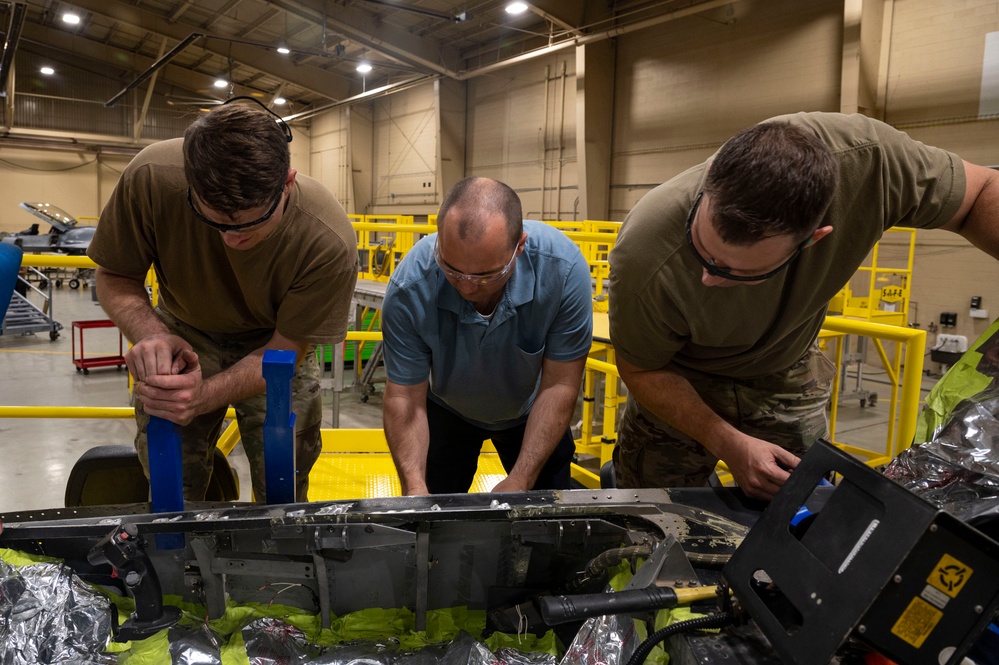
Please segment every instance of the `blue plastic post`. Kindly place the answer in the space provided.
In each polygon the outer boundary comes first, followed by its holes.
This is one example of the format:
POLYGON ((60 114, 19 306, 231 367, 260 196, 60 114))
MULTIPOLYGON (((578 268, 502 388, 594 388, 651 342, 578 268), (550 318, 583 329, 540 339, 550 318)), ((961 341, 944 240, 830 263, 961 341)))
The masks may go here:
POLYGON ((294 503, 296 499, 295 466, 295 416, 291 408, 291 386, 296 364, 296 352, 287 350, 266 350, 263 359, 263 377, 266 382, 266 413, 263 430, 264 438, 265 481, 266 504, 294 503))
MULTIPOLYGON (((152 507, 154 513, 184 511, 184 505, 182 471, 182 446, 179 426, 162 418, 151 416, 147 428, 147 437, 152 507)), ((157 534, 156 539, 157 549, 180 549, 184 547, 184 534, 157 534)))

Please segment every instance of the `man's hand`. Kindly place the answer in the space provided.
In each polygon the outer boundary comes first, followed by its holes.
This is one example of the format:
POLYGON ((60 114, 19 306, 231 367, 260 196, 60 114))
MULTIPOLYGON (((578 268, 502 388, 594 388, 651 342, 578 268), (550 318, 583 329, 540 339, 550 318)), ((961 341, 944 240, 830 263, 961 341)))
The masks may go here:
POLYGON ((203 411, 202 389, 204 384, 197 354, 190 350, 184 350, 177 356, 171 368, 177 368, 177 373, 149 375, 144 381, 137 382, 135 386, 136 397, 142 402, 143 408, 148 415, 157 416, 183 426, 188 424, 203 411))
MULTIPOLYGON (((181 337, 170 334, 157 334, 140 340, 126 352, 125 359, 129 370, 137 382, 145 382, 148 378, 156 376, 177 374, 185 370, 187 362, 181 359, 184 352, 193 353, 191 345, 181 337)), ((193 363, 197 366, 197 358, 195 354, 193 363)))
POLYGON ((763 440, 745 435, 740 440, 732 443, 722 458, 726 463, 739 487, 749 496, 756 499, 771 500, 790 475, 790 470, 797 466, 800 460, 787 450, 763 440))
POLYGON ((513 492, 519 492, 531 490, 531 487, 526 485, 523 481, 511 476, 508 476, 501 481, 490 491, 494 493, 513 492))

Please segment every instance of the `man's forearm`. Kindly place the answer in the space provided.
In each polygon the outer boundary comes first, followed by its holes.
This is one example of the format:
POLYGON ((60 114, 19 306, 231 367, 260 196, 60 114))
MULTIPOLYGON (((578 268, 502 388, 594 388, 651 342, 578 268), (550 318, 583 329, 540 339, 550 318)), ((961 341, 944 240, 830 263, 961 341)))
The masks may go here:
POLYGON ((147 291, 142 280, 110 272, 99 267, 94 277, 101 307, 130 342, 134 343, 157 334, 170 334, 169 330, 152 309, 147 291))
POLYGON ((262 375, 262 360, 265 349, 261 348, 248 355, 227 369, 204 380, 202 386, 202 412, 208 412, 218 408, 231 405, 245 399, 264 393, 266 389, 266 383, 262 375))
POLYGON ((509 475, 510 478, 520 480, 526 489, 532 488, 545 464, 558 445, 569 426, 579 394, 578 388, 557 384, 539 391, 529 415, 521 448, 516 462, 509 475))
POLYGON ((429 445, 429 429, 425 409, 421 409, 407 397, 396 397, 386 394, 383 407, 383 423, 384 431, 395 466, 399 475, 403 494, 407 494, 414 490, 426 491, 426 468, 429 445))
POLYGON ((657 370, 622 371, 622 376, 630 392, 639 403, 666 423, 697 441, 716 457, 725 460, 728 446, 738 438, 738 431, 714 412, 701 398, 687 379, 667 367, 657 370))

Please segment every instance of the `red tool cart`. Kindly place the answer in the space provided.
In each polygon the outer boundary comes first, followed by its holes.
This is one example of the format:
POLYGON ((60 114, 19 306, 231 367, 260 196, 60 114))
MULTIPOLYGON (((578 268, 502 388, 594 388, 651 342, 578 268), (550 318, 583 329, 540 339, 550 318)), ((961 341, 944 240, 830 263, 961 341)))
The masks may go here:
POLYGON ((102 356, 85 358, 83 336, 84 330, 98 328, 115 328, 115 324, 110 320, 105 319, 101 320, 72 321, 72 359, 77 371, 88 375, 90 368, 99 367, 116 366, 119 370, 126 364, 123 355, 123 336, 118 330, 118 338, 119 347, 117 355, 102 356), (79 339, 79 356, 77 356, 77 339, 79 339))

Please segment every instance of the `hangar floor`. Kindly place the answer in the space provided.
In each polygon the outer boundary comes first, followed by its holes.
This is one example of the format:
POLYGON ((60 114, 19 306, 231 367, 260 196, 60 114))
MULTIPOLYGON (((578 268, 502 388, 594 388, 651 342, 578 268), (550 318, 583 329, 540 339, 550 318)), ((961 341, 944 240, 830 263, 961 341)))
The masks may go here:
MULTIPOLYGON (((0 336, 0 404, 42 406, 128 406, 127 372, 110 367, 94 368, 87 374, 79 373, 73 363, 72 322, 107 318, 87 288, 72 290, 65 286, 53 290, 52 316, 64 326, 58 339, 51 342, 47 333, 0 336)), ((0 512, 62 507, 67 478, 75 461, 90 447, 107 444, 131 444, 135 432, 132 419, 7 419, 0 419, 0 512)), ((865 367, 863 389, 882 394, 876 406, 861 407, 858 400, 844 401, 840 406, 836 440, 866 448, 883 450, 887 429, 887 386, 882 370, 865 367)), ((359 395, 348 391, 340 397, 340 428, 381 428, 381 396, 378 392, 362 403, 359 395)), ((118 333, 112 328, 97 328, 84 331, 84 348, 87 358, 117 354, 118 333)), ((229 457, 241 480, 241 500, 249 500, 249 467, 240 445, 229 457)), ((333 394, 328 390, 324 398, 324 427, 332 427, 333 394)), ((936 379, 927 377, 923 385, 927 391, 936 379)))

